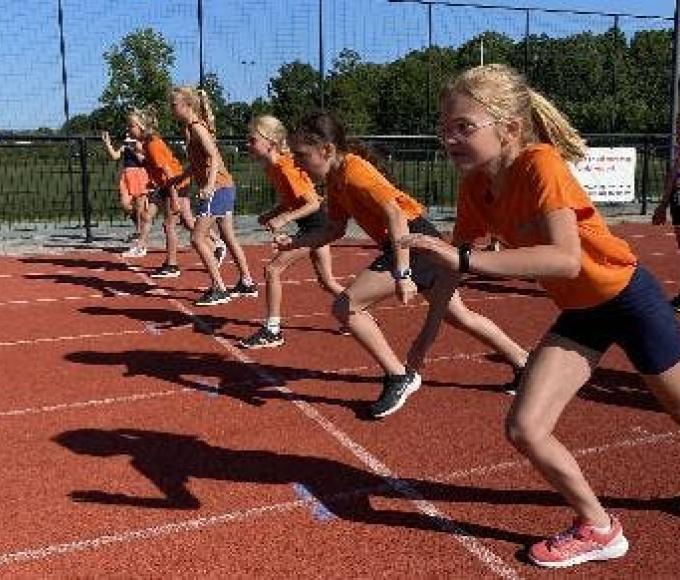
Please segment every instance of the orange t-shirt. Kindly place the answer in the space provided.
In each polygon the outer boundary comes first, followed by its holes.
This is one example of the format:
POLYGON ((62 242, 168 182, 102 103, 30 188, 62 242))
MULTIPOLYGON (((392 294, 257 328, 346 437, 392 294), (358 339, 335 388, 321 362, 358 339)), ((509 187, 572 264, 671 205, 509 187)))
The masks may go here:
MULTIPOLYGON (((145 166, 154 185, 158 187, 162 187, 167 183, 168 179, 180 175, 183 171, 182 166, 164 141, 159 137, 154 135, 143 143, 145 158, 145 166)), ((178 187, 186 186, 188 181, 178 185, 178 187)))
MULTIPOLYGON (((210 165, 207 154, 204 148, 198 140, 192 138, 190 127, 187 127, 186 133, 187 143, 187 154, 189 161, 192 175, 199 187, 204 187, 208 182, 210 170, 210 165)), ((234 183, 232 176, 227 170, 221 155, 219 155, 217 173, 215 183, 215 188, 232 187, 234 183)), ((203 123, 197 122, 197 123, 207 128, 203 123)))
POLYGON ((315 202, 320 199, 311 180, 304 171, 295 165, 293 158, 289 155, 281 155, 275 164, 268 166, 266 170, 266 174, 272 185, 279 196, 279 203, 287 211, 295 210, 310 202, 315 202))
POLYGON ((474 172, 463 179, 459 189, 457 219, 454 236, 457 240, 471 242, 487 233, 499 238, 507 245, 514 248, 535 246, 550 243, 541 226, 542 218, 547 214, 567 207, 575 212, 582 252, 582 267, 576 279, 558 278, 542 278, 538 281, 560 308, 585 308, 598 305, 618 295, 627 285, 633 273, 637 261, 628 244, 611 233, 605 222, 556 149, 549 144, 536 144, 524 149, 509 168, 506 182, 495 199, 489 198, 489 179, 480 172, 474 172))
POLYGON ((395 202, 404 213, 407 220, 410 221, 422 215, 423 207, 415 200, 397 188, 384 177, 371 163, 357 155, 347 153, 338 171, 327 182, 328 213, 331 220, 346 223, 351 216, 365 232, 377 243, 382 244, 388 241, 388 221, 384 206, 391 201, 395 202))

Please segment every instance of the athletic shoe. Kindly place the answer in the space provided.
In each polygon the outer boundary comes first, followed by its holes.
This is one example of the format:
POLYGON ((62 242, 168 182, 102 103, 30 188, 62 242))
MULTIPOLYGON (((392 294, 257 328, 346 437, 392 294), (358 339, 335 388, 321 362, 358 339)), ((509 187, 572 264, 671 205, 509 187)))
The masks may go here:
POLYGON ((229 302, 231 298, 228 291, 224 290, 220 290, 217 288, 208 288, 201 297, 194 302, 194 306, 212 306, 222 304, 229 302))
POLYGON ((670 302, 671 305, 676 312, 680 312, 680 294, 679 294, 673 298, 670 302))
POLYGON ((562 568, 577 565, 590 561, 616 559, 625 555, 628 549, 628 542, 623 533, 621 524, 615 517, 611 516, 611 528, 609 532, 603 533, 599 532, 591 525, 575 520, 573 526, 567 530, 532 546, 529 551, 529 559, 538 566, 553 568, 562 568))
POLYGON ((174 278, 179 277, 181 273, 180 269, 178 265, 173 265, 163 264, 149 275, 152 278, 174 278))
POLYGON ((409 395, 418 390, 421 384, 421 376, 413 370, 407 369, 406 375, 386 375, 383 379, 383 390, 378 400, 370 406, 371 415, 375 418, 381 418, 389 415, 395 412, 402 407, 409 395))
POLYGON ((247 284, 240 280, 233 288, 229 289, 229 293, 230 293, 232 297, 245 297, 258 298, 258 288, 255 283, 247 284))
POLYGON ((277 333, 273 332, 265 326, 262 326, 256 333, 249 337, 239 341, 238 346, 245 349, 252 349, 271 348, 283 346, 285 342, 281 330, 277 333))
POLYGON ((138 246, 134 246, 121 254, 121 257, 126 258, 140 258, 146 256, 147 252, 146 248, 138 246))
POLYGON ((219 268, 221 266, 226 256, 227 251, 226 248, 226 244, 220 239, 215 242, 216 246, 214 252, 214 256, 216 260, 219 268))

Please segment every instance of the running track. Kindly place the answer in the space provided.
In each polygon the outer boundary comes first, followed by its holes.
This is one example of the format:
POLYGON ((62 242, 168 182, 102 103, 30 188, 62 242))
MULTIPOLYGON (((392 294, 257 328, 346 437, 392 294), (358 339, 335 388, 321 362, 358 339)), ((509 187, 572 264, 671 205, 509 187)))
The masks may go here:
MULTIPOLYGON (((183 276, 154 285, 146 273, 162 259, 154 253, 132 268, 110 252, 0 259, 0 355, 2 362, 0 413, 4 444, 0 450, 3 490, 1 497, 0 574, 7 577, 141 576, 396 577, 511 578, 566 575, 574 572, 548 573, 525 563, 522 546, 567 525, 569 512, 503 438, 503 418, 511 400, 499 386, 510 378, 509 370, 482 346, 465 335, 446 327, 433 350, 422 388, 399 413, 379 423, 365 420, 365 406, 379 394, 378 369, 349 337, 340 336, 329 312, 330 299, 317 288, 308 263, 290 270, 284 296, 286 348, 244 353, 233 346, 237 339, 255 330, 263 314, 264 300, 240 300, 215 308, 195 309, 191 303, 206 280, 193 252, 182 253, 183 276)), ((628 556, 616 562, 584 565, 575 572, 604 578, 677 576, 680 511, 680 428, 662 413, 619 351, 612 351, 583 394, 571 404, 559 426, 559 436, 579 455, 579 461, 609 509, 621 516, 632 547, 628 556)), ((472 278, 463 292, 469 305, 490 317, 530 349, 557 313, 536 285, 472 278)), ((673 295, 680 283, 680 257, 669 229, 627 224, 618 228, 673 295)), ((418 300, 406 308, 389 301, 373 311, 394 345, 403 354, 426 312, 418 300)), ((335 272, 346 278, 371 261, 374 251, 358 241, 335 249, 335 272)), ((246 248, 257 278, 269 251, 264 245, 246 248)))

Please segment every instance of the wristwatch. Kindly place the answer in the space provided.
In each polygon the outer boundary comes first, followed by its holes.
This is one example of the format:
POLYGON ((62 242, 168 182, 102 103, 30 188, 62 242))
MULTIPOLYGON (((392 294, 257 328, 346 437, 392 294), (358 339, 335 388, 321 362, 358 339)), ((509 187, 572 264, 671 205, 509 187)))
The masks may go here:
POLYGON ((411 279, 412 275, 412 271, 410 267, 403 269, 396 269, 392 271, 392 276, 395 281, 411 279))

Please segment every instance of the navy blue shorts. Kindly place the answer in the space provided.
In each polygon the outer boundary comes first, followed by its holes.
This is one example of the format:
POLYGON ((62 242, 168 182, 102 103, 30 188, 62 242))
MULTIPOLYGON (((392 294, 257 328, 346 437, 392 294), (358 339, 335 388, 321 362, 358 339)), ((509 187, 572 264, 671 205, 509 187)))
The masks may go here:
POLYGON ((197 217, 223 217, 234 210, 236 190, 234 186, 229 187, 223 187, 214 191, 211 197, 204 199, 199 199, 196 212, 197 217))
MULTIPOLYGON (((412 271, 412 279, 419 291, 430 289, 434 285, 435 279, 440 269, 428 254, 414 249, 410 250, 410 267, 412 271)), ((383 248, 383 253, 374 260, 367 269, 378 272, 393 272, 395 269, 394 253, 391 244, 387 243, 383 248)), ((431 222, 421 216, 408 223, 409 233, 416 233, 425 234, 434 237, 441 238, 440 234, 431 222)))
POLYGON ((639 372, 646 375, 657 375, 666 371, 680 361, 680 333, 673 309, 659 284, 646 268, 638 265, 629 283, 615 298, 593 308, 564 310, 558 318, 550 332, 602 353, 615 343, 621 347, 639 372))

